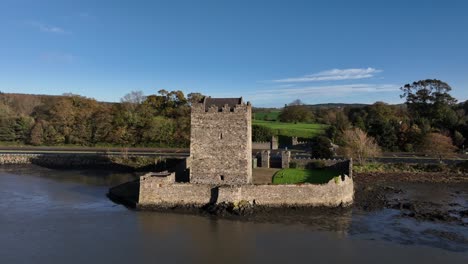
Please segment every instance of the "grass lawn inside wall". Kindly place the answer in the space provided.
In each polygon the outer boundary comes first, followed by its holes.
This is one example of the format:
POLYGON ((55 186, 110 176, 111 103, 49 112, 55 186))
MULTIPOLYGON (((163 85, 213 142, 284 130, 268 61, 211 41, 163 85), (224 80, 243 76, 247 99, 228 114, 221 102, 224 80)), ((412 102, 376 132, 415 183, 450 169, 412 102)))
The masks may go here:
POLYGON ((319 184, 323 184, 327 183, 332 179, 341 175, 339 171, 328 169, 296 169, 290 168, 288 169, 283 169, 275 173, 273 176, 272 184, 297 184, 304 183, 319 184))

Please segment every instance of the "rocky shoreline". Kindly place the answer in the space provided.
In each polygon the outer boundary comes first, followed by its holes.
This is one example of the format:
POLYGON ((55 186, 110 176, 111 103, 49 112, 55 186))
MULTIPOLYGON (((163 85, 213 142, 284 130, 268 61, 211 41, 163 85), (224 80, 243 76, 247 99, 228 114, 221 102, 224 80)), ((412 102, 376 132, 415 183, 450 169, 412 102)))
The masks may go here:
MULTIPOLYGON (((148 206, 138 206, 136 200, 125 205, 141 210, 181 212, 224 217, 231 216, 242 218, 247 216, 252 217, 259 215, 274 217, 281 214, 295 213, 299 212, 306 214, 307 211, 353 210, 358 211, 376 211, 384 209, 393 209, 401 211, 401 216, 425 221, 448 222, 468 226, 468 175, 462 174, 416 173, 358 173, 353 177, 355 185, 354 203, 349 207, 340 206, 333 208, 322 207, 292 206, 272 207, 262 206, 246 201, 240 201, 236 203, 230 203, 208 204, 202 207, 196 206, 171 206, 163 208, 159 208, 148 206), (442 193, 440 199, 436 196, 431 198, 433 190, 437 190, 442 193)), ((124 184, 113 189, 119 192, 133 193, 138 190, 137 182, 128 185, 124 184), (131 187, 134 191, 129 191, 131 187)), ((108 196, 117 202, 122 203, 122 199, 116 199, 117 195, 111 190, 108 196)), ((138 199, 134 194, 132 200, 138 199)))
POLYGON ((468 175, 464 174, 422 173, 363 173, 359 174, 355 174, 355 196, 354 207, 359 210, 370 211, 380 210, 385 208, 399 210, 401 213, 401 217, 410 218, 423 221, 438 222, 445 222, 464 226, 468 226, 468 175))
POLYGON ((328 213, 339 214, 363 211, 368 212, 375 212, 385 209, 397 210, 402 218, 415 219, 413 220, 453 224, 461 226, 468 226, 468 175, 461 175, 433 173, 362 173, 355 175, 355 196, 353 205, 349 207, 338 206, 334 208, 320 207, 308 207, 294 206, 272 207, 260 206, 247 201, 241 201, 237 203, 230 203, 208 204, 201 208, 188 206, 176 206, 165 208, 137 208, 139 209, 179 213, 191 213, 226 218, 233 218, 243 220, 263 220, 267 221, 293 218, 300 223, 312 214, 328 213), (434 195, 434 190, 438 190, 438 195, 434 195))

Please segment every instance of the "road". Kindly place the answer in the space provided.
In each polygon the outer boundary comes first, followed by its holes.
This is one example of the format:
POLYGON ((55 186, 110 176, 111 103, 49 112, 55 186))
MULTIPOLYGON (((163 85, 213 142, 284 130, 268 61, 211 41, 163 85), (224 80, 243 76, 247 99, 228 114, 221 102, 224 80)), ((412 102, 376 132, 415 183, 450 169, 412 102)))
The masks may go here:
MULTIPOLYGON (((175 157, 180 158, 187 157, 191 154, 188 148, 124 148, 84 147, 35 147, 31 146, 23 147, 10 147, 0 146, 0 154, 10 153, 25 154, 98 154, 121 155, 127 155, 125 154, 144 156, 154 156, 175 157)), ((439 163, 439 159, 432 157, 425 156, 424 154, 418 153, 392 152, 385 152, 381 157, 375 158, 376 161, 384 163, 410 163, 433 164, 439 163)), ((443 159, 443 163, 452 164, 459 163, 464 161, 468 161, 468 155, 464 154, 457 154, 451 158, 443 159)), ((299 152, 295 152, 293 149, 293 156, 297 157, 306 158, 310 157, 309 153, 299 152)), ((276 150, 271 153, 278 153, 282 150, 276 150)), ((251 151, 256 154, 259 150, 255 150, 251 151)))
POLYGON ((118 148, 88 147, 34 147, 30 146, 24 147, 10 147, 0 146, 0 154, 12 153, 19 154, 84 154, 82 155, 91 154, 125 155, 130 154, 130 155, 149 156, 162 156, 185 157, 189 156, 189 149, 181 148, 118 148))

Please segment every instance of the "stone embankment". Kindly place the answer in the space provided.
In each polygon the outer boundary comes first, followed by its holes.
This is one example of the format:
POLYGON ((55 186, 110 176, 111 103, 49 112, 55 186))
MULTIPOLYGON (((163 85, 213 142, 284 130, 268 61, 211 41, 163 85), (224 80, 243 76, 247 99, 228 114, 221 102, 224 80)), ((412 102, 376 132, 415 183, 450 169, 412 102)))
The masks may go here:
POLYGON ((169 166, 174 166, 180 162, 180 159, 164 159, 147 156, 130 156, 126 157, 101 154, 67 154, 63 153, 57 154, 25 154, 9 153, 7 154, 0 154, 0 165, 10 165, 33 164, 45 167, 54 168, 70 168, 103 169, 117 170, 134 171, 148 171, 160 169, 163 169, 169 166))
POLYGON ((15 164, 13 165, 28 164, 34 164, 43 166, 48 167, 72 167, 105 166, 112 166, 112 161, 108 156, 102 155, 62 154, 0 154, 0 165, 15 164))
POLYGON ((30 164, 32 163, 32 159, 38 156, 39 155, 31 154, 0 154, 0 165, 11 164, 16 164, 14 165, 23 164, 30 164))

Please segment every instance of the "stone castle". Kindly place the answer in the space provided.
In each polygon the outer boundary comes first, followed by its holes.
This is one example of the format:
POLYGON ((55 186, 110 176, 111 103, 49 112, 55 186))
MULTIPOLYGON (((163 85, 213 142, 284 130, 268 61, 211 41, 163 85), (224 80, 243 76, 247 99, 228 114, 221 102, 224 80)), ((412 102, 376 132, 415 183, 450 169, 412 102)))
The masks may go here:
MULTIPOLYGON (((138 182, 139 191, 136 206, 141 209, 175 208, 180 206, 199 207, 223 203, 237 204, 242 201, 261 206, 277 207, 292 206, 331 206, 350 205, 353 200, 354 190, 352 176, 352 161, 328 161, 342 174, 325 184, 286 184, 282 185, 264 184, 253 184, 252 179, 253 155, 252 157, 251 104, 243 102, 242 98, 217 98, 205 97, 202 101, 193 104, 191 111, 191 134, 190 157, 183 164, 181 170, 184 174, 189 171, 188 181, 177 181, 176 171, 172 173, 149 173, 141 177, 138 182)), ((291 161, 291 155, 289 151, 281 151, 280 168, 288 168, 291 161)), ((263 151, 261 160, 262 166, 267 168, 272 164, 269 151, 263 151)), ((306 168, 314 160, 293 160, 298 167, 306 168)))
POLYGON ((190 177, 190 182, 201 184, 224 184, 231 185, 252 183, 252 153, 251 106, 249 102, 244 103, 242 98, 217 98, 205 97, 201 102, 193 104, 191 112, 190 177))

